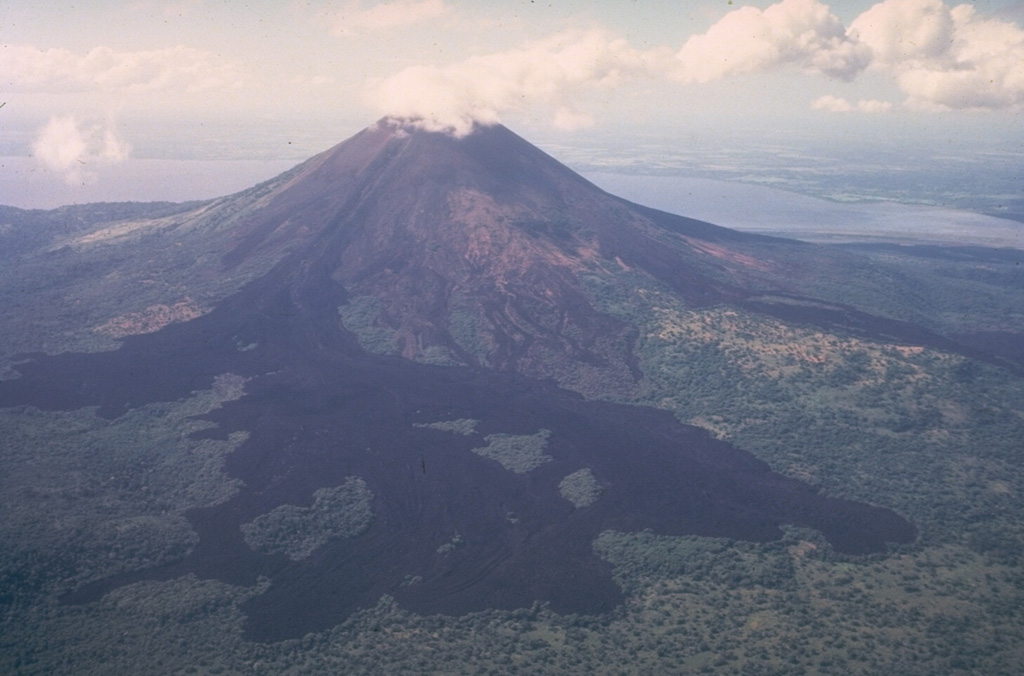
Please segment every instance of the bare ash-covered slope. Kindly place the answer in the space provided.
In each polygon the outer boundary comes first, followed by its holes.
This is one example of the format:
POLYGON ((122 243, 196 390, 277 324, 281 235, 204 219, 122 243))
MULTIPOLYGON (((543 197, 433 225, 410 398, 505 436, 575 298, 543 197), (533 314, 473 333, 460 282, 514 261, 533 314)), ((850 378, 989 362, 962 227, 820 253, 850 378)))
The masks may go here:
POLYGON ((593 293, 603 282, 619 285, 624 275, 665 288, 695 307, 725 302, 783 319, 960 351, 966 349, 918 327, 815 298, 811 313, 803 299, 829 265, 833 254, 820 247, 739 232, 633 204, 606 193, 503 126, 480 127, 464 138, 423 131, 387 118, 272 182, 259 207, 218 235, 230 237, 222 260, 227 270, 291 251, 302 262, 302 277, 292 281, 309 299, 341 285, 340 320, 368 350, 434 363, 476 365, 533 376, 550 377, 577 391, 608 396, 628 394, 640 376, 631 353, 636 331, 625 322, 595 308, 593 293))
POLYGON ((187 513, 199 543, 179 562, 98 581, 74 593, 71 600, 88 601, 133 580, 190 574, 253 586, 264 576, 271 584, 246 604, 250 636, 271 641, 331 626, 387 593, 417 612, 461 613, 548 601, 557 612, 599 613, 622 598, 591 543, 605 529, 733 537, 761 541, 780 537, 784 523, 819 529, 838 551, 864 554, 915 538, 915 527, 887 509, 820 496, 812 487, 774 473, 764 463, 697 428, 680 424, 668 412, 593 401, 530 376, 554 377, 570 385, 583 382, 610 395, 628 391, 641 376, 632 361, 630 324, 595 309, 585 280, 643 273, 693 304, 744 300, 760 275, 775 274, 773 259, 749 254, 768 241, 631 205, 598 189, 502 127, 488 127, 460 139, 384 121, 253 192, 202 207, 167 231, 186 249, 206 246, 207 275, 274 265, 198 316, 124 339, 118 351, 31 356, 17 366, 20 378, 0 382, 3 405, 27 404, 50 410, 94 406, 109 419, 153 401, 175 401, 229 373, 246 379, 244 395, 211 414, 214 436, 249 435, 228 460, 227 472, 245 484, 229 501, 187 513), (215 222, 209 213, 234 213, 215 222))
POLYGON ((692 302, 707 303, 744 296, 740 288, 751 270, 761 272, 772 264, 733 251, 729 245, 768 240, 641 208, 607 194, 502 126, 483 127, 464 138, 420 131, 386 119, 293 171, 265 206, 237 224, 234 246, 223 258, 229 267, 282 247, 301 249, 303 293, 314 295, 334 283, 342 285, 351 308, 341 318, 373 350, 426 361, 480 365, 532 375, 560 374, 564 383, 593 378, 608 392, 622 391, 638 376, 630 357, 631 327, 594 309, 583 282, 584 277, 638 269, 652 275, 692 302))

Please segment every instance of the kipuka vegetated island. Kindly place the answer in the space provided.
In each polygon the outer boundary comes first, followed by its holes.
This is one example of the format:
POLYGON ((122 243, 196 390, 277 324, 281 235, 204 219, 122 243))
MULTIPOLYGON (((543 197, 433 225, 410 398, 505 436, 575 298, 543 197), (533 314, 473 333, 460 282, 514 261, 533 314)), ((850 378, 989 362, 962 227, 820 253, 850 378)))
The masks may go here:
POLYGON ((975 247, 821 245, 743 233, 636 205, 602 191, 501 125, 480 126, 461 139, 385 118, 327 152, 243 193, 201 203, 83 205, 42 212, 0 207, 0 504, 0 672, 16 674, 357 673, 1017 673, 1024 667, 1021 440, 1024 436, 1024 251, 975 247))

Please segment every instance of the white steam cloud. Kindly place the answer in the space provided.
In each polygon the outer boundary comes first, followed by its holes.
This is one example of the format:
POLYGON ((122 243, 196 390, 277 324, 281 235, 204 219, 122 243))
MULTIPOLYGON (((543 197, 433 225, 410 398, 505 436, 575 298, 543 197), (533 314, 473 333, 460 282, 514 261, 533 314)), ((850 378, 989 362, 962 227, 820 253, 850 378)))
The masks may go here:
POLYGON ((383 114, 414 121, 423 128, 463 135, 470 132, 475 124, 497 124, 502 114, 539 104, 551 109, 554 126, 569 129, 592 125, 593 121, 579 104, 586 94, 644 78, 657 77, 688 83, 704 83, 730 75, 788 66, 849 80, 869 65, 871 49, 850 39, 838 19, 818 0, 784 0, 763 10, 746 7, 729 13, 703 35, 694 36, 677 51, 667 47, 641 51, 602 30, 564 32, 514 50, 471 58, 445 67, 415 66, 404 70, 373 87, 369 97, 383 114))
POLYGON ((447 67, 419 66, 408 68, 379 84, 371 94, 371 98, 386 115, 413 121, 418 126, 433 131, 445 131, 460 136, 470 133, 476 123, 487 125, 499 122, 500 114, 540 103, 554 109, 554 123, 561 128, 574 128, 593 124, 588 115, 577 108, 576 100, 587 91, 613 86, 651 71, 653 57, 631 48, 625 40, 614 38, 600 29, 586 32, 565 32, 511 51, 473 58, 447 67))
MULTIPOLYGON (((477 124, 498 123, 502 114, 539 104, 553 111, 553 123, 566 129, 593 123, 580 105, 586 93, 651 76, 684 84, 701 84, 740 74, 784 70, 851 82, 868 69, 890 75, 906 96, 904 104, 917 109, 994 110, 1024 111, 1024 30, 1005 19, 982 16, 970 5, 947 6, 942 0, 884 0, 866 10, 847 27, 820 0, 782 0, 765 8, 741 7, 726 14, 705 33, 691 37, 678 49, 664 47, 641 51, 603 31, 567 32, 505 52, 473 57, 447 67, 419 66, 407 69, 375 85, 371 97, 383 114, 415 121, 424 128, 466 134, 477 124)), ((812 102, 812 109, 842 113, 882 113, 892 109, 893 103, 870 98, 853 102, 830 94, 812 102)), ((404 0, 403 5, 427 6, 427 2, 404 0)))
MULTIPOLYGON (((687 85, 703 84, 738 74, 786 70, 846 81, 854 80, 867 69, 890 75, 906 96, 905 104, 915 108, 1011 110, 1024 109, 1024 30, 1012 22, 980 15, 969 5, 950 7, 940 0, 884 0, 868 9, 847 27, 820 0, 783 0, 764 9, 742 7, 730 12, 702 34, 690 37, 679 49, 664 47, 641 51, 602 30, 561 33, 507 52, 475 57, 447 66, 414 66, 376 84, 369 96, 383 114, 415 121, 420 127, 464 135, 476 124, 498 123, 502 114, 538 104, 552 110, 553 123, 566 129, 593 123, 580 104, 588 93, 652 76, 687 85)), ((837 112, 878 113, 892 109, 891 102, 869 99, 854 102, 827 95, 811 103, 814 109, 837 112)), ((374 7, 423 6, 421 17, 434 2, 405 0, 374 7)), ((378 24, 363 18, 366 27, 388 23, 382 17, 378 24)))
POLYGON ((91 184, 97 177, 96 169, 118 163, 127 159, 131 149, 129 144, 119 136, 111 125, 81 125, 73 115, 52 116, 49 121, 40 131, 32 146, 34 158, 49 170, 61 174, 69 185, 91 184))

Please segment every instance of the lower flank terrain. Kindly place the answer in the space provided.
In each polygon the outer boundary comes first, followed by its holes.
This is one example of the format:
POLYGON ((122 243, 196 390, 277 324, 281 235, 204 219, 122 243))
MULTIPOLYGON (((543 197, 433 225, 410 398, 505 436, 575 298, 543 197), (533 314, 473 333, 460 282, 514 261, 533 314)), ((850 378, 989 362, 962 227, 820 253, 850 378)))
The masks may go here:
POLYGON ((782 524, 820 531, 836 551, 853 554, 884 552, 888 543, 912 542, 917 529, 889 510, 821 496, 804 483, 770 472, 767 465, 663 411, 586 400, 550 385, 479 369, 430 366, 366 354, 319 317, 276 293, 273 273, 206 316, 128 340, 120 351, 47 357, 21 367, 21 377, 0 385, 6 403, 60 410, 94 405, 101 416, 117 417, 129 410, 183 396, 213 383, 212 369, 227 369, 221 379, 244 379, 244 395, 204 417, 217 425, 198 434, 225 442, 240 432, 248 437, 227 457, 225 481, 239 480, 237 493, 224 503, 183 512, 199 539, 182 561, 101 579, 72 592, 65 602, 94 602, 114 588, 145 579, 173 579, 186 574, 251 587, 264 578, 270 587, 244 604, 247 636, 264 641, 291 638, 339 624, 356 610, 374 607, 382 594, 393 596, 401 607, 421 613, 459 615, 491 609, 513 610, 547 602, 557 612, 596 615, 611 611, 624 599, 608 564, 594 551, 592 542, 605 530, 719 537, 761 542, 782 538, 782 524), (576 507, 558 486, 567 476, 589 469, 599 494, 587 507, 576 507), (317 491, 342 487, 355 478, 365 492, 317 509, 317 491), (357 512, 350 527, 345 510, 357 512), (272 519, 284 520, 275 535, 272 519))
POLYGON ((241 194, 190 205, 86 205, 47 212, 0 211, 0 556, 0 672, 14 674, 632 673, 799 674, 1018 674, 1024 672, 1024 476, 1020 446, 1024 435, 1024 253, 978 247, 828 246, 750 235, 644 208, 606 194, 500 126, 455 139, 386 120, 322 155, 241 194))

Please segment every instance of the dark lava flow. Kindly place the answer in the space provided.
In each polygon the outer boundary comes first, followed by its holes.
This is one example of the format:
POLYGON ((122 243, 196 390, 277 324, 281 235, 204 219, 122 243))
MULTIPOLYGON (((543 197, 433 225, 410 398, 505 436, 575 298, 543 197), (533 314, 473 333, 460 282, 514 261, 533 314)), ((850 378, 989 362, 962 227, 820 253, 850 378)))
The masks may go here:
POLYGON ((211 384, 214 374, 229 372, 251 377, 244 396, 210 415, 219 426, 202 434, 223 437, 238 429, 252 436, 228 458, 227 472, 246 483, 240 494, 224 504, 187 514, 201 538, 195 550, 177 564, 94 582, 71 595, 70 602, 90 602, 115 587, 142 579, 166 579, 185 574, 251 585, 262 575, 271 578, 269 590, 245 603, 248 638, 273 642, 333 626, 358 608, 373 606, 384 592, 415 612, 458 614, 492 608, 515 608, 546 600, 557 612, 602 613, 622 601, 608 564, 595 556, 590 543, 604 529, 631 531, 648 528, 659 534, 695 534, 761 541, 780 538, 782 523, 819 529, 838 551, 855 554, 884 551, 887 542, 908 542, 917 535, 914 526, 887 509, 819 496, 810 486, 771 472, 765 464, 660 410, 590 401, 549 384, 481 369, 426 366, 401 359, 369 356, 338 326, 337 309, 346 291, 313 266, 286 261, 202 318, 129 339, 116 352, 41 356, 18 367, 24 377, 0 383, 0 402, 66 410, 93 404, 108 418, 149 402, 175 400, 211 384), (281 504, 309 504, 316 488, 339 485, 348 476, 361 476, 373 493, 373 523, 360 537, 330 541, 301 562, 251 551, 238 527, 281 504), (551 431, 547 452, 554 459, 527 473, 517 475, 470 451, 492 433, 533 434, 543 428, 551 431), (576 509, 558 493, 559 480, 580 468, 590 468, 605 492, 593 506, 576 509), (462 418, 480 420, 476 435, 466 437, 413 425, 462 418), (437 551, 457 534, 462 544, 448 551, 437 551), (258 348, 239 352, 237 345, 258 344, 258 348), (416 575, 423 581, 402 585, 416 575))

